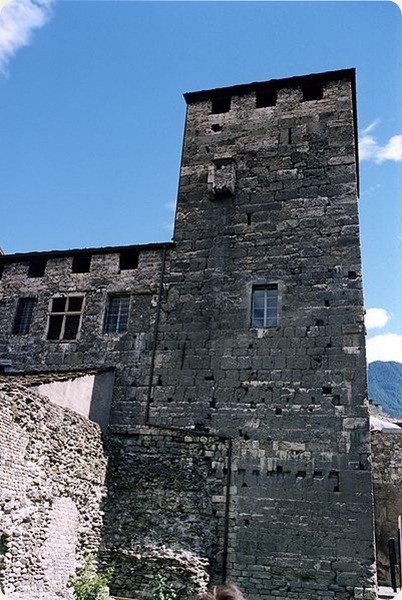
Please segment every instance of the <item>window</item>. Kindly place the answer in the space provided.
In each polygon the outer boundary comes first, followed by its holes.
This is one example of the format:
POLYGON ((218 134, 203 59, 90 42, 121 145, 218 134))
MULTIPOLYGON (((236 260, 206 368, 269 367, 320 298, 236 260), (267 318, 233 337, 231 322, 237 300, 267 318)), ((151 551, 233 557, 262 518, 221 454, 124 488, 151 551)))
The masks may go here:
POLYGON ((48 322, 47 340, 76 340, 79 329, 82 315, 84 296, 67 296, 65 297, 56 297, 52 298, 48 322))
POLYGON ((129 306, 130 296, 111 296, 108 301, 105 315, 104 328, 104 333, 119 333, 127 330, 129 313, 129 306))
POLYGON ((29 333, 30 326, 32 321, 33 312, 35 303, 35 298, 20 298, 18 301, 17 311, 15 317, 13 329, 13 334, 20 334, 20 335, 29 333))
POLYGON ((72 266, 72 272, 75 273, 86 273, 90 271, 91 260, 91 256, 89 255, 79 255, 73 257, 72 266))
POLYGON ((256 108, 271 107, 276 105, 277 97, 277 90, 263 90, 256 93, 256 108))
POLYGON ((130 250, 125 250, 120 253, 120 258, 119 262, 120 270, 125 270, 136 269, 138 266, 139 254, 139 250, 134 250, 128 249, 130 250))
POLYGON ((219 114, 229 112, 231 107, 231 97, 229 96, 222 96, 224 97, 219 97, 212 100, 211 114, 219 114))
POLYGON ((35 259, 37 260, 33 260, 29 263, 28 272, 28 277, 43 277, 44 273, 45 273, 46 265, 47 261, 42 259, 35 259))
POLYGON ((307 85, 302 88, 303 96, 303 101, 320 100, 323 98, 323 86, 319 84, 309 84, 311 85, 307 85))
POLYGON ((266 327, 278 325, 278 286, 274 284, 264 286, 254 286, 252 293, 252 316, 251 323, 252 327, 266 327))

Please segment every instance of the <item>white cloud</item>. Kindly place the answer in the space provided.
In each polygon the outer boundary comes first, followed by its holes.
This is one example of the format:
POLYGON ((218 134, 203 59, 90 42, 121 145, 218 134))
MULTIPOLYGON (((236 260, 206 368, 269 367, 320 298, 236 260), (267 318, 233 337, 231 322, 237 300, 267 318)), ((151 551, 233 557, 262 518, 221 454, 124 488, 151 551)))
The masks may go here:
POLYGON ((367 362, 370 363, 376 361, 393 361, 402 363, 402 335, 392 333, 388 333, 375 336, 366 340, 366 346, 367 362))
POLYGON ((45 25, 51 16, 51 8, 54 0, 11 0, 3 6, 0 13, 0 74, 7 74, 7 67, 10 60, 15 55, 19 48, 26 46, 31 42, 33 31, 45 25))
POLYGON ((361 161, 370 160, 378 164, 380 164, 387 160, 396 161, 402 161, 402 135, 394 135, 384 145, 380 145, 374 135, 372 135, 372 131, 376 128, 380 121, 377 119, 367 126, 361 133, 361 136, 359 140, 359 156, 361 161))
POLYGON ((382 308, 370 308, 366 310, 365 319, 365 325, 368 330, 375 328, 379 328, 383 327, 387 324, 390 319, 392 315, 382 308))

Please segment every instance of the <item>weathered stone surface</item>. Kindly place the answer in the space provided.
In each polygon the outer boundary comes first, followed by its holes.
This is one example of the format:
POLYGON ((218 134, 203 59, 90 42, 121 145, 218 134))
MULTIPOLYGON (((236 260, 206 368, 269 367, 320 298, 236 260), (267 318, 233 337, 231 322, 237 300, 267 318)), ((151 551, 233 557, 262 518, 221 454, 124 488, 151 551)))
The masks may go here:
POLYGON ((69 410, 54 405, 48 400, 14 384, 2 384, 0 388, 0 482, 1 580, 8 597, 13 600, 54 600, 73 597, 66 587, 68 577, 86 554, 97 551, 101 534, 102 516, 100 506, 104 490, 106 462, 98 426, 69 410))

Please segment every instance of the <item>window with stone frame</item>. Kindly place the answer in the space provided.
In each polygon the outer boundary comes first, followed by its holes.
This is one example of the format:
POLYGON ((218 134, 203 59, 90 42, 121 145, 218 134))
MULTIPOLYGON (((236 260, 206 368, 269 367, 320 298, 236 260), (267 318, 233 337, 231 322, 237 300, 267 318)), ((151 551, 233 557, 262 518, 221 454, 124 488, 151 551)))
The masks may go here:
POLYGON ((261 328, 279 325, 278 324, 278 288, 277 284, 269 284, 265 285, 257 285, 252 287, 252 300, 251 323, 251 327, 261 328))
POLYGON ((32 321, 34 308, 36 301, 36 299, 32 297, 26 297, 24 298, 20 298, 18 301, 17 309, 14 321, 13 329, 12 333, 20 335, 28 334, 30 327, 32 321))
POLYGON ((126 295, 112 295, 114 296, 109 296, 106 308, 104 324, 104 333, 120 333, 126 331, 128 327, 129 312, 130 296, 126 295))
POLYGON ((50 308, 48 318, 47 339, 57 341, 67 341, 77 339, 81 324, 84 304, 84 295, 69 295, 67 296, 56 296, 51 299, 50 308))

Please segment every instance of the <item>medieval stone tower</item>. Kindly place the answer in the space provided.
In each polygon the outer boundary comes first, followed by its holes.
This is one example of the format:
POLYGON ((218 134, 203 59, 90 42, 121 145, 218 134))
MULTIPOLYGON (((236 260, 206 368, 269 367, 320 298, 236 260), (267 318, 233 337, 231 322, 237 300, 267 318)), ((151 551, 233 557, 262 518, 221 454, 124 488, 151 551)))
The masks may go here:
POLYGON ((30 507, 29 546, 10 525, 3 540, 7 560, 0 573, 13 600, 69 598, 64 586, 79 557, 99 547, 102 563, 116 567, 111 587, 116 596, 149 599, 149 580, 164 570, 188 591, 187 583, 236 581, 250 600, 375 600, 373 512, 359 235, 355 75, 352 69, 186 94, 187 115, 173 243, 10 255, 0 256, 0 365, 5 371, 7 399, 0 406, 7 418, 0 420, 0 468, 4 470, 3 501, 17 516, 30 507), (52 446, 32 419, 37 404, 55 440, 52 412, 31 396, 15 405, 12 376, 16 374, 52 399, 101 424, 107 440, 106 497, 97 513, 105 464, 99 439, 66 409, 68 431, 81 426, 92 450, 91 484, 83 468, 70 472, 85 451, 71 442, 52 446), (51 531, 68 532, 69 554, 64 551, 51 531), (9 449, 13 439, 22 439, 31 454, 9 449), (38 471, 48 487, 46 501, 37 492, 38 471), (10 464, 23 482, 16 493, 10 464), (48 557, 41 557, 41 540, 46 540, 48 557), (15 568, 17 554, 30 565, 15 568), (59 387, 53 397, 50 387, 55 379, 59 387), (52 578, 46 561, 53 561, 52 578))
POLYGON ((231 474, 234 497, 230 509, 228 576, 240 581, 247 592, 268 599, 290 590, 302 599, 363 597, 352 588, 370 586, 369 566, 373 563, 372 507, 365 364, 363 309, 357 204, 358 184, 354 71, 350 70, 186 94, 188 107, 175 232, 176 247, 172 252, 165 280, 167 298, 161 313, 150 417, 152 423, 223 434, 233 440, 231 474))

